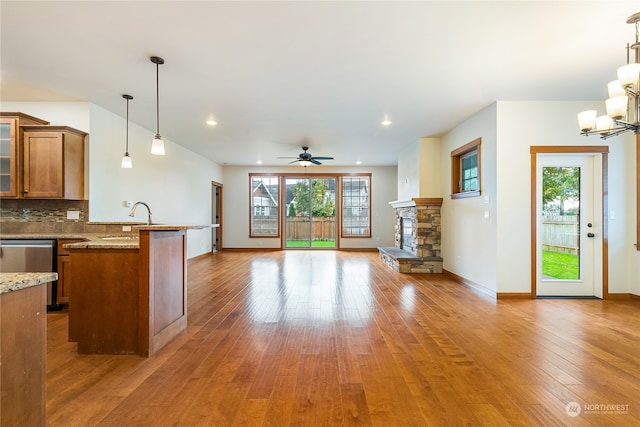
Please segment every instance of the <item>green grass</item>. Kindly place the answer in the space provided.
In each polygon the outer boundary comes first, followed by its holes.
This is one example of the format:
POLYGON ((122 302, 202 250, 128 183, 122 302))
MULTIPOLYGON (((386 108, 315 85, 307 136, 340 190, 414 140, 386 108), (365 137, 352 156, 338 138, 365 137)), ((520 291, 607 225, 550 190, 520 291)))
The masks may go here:
MULTIPOLYGON (((322 247, 323 248, 336 248, 335 240, 313 240, 311 243, 311 247, 316 248, 322 247)), ((287 240, 285 247, 288 248, 304 248, 309 247, 309 240, 287 240)))
POLYGON ((577 255, 572 255, 547 251, 543 251, 542 256, 542 272, 543 276, 547 276, 552 278, 561 279, 575 280, 579 279, 579 259, 577 255))

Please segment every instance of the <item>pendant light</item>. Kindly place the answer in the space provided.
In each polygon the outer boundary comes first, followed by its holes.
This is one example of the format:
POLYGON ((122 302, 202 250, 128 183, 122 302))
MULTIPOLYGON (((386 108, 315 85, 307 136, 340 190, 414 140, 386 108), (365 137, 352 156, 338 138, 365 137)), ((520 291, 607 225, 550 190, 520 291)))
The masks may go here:
POLYGON ((132 160, 129 154, 128 149, 129 124, 129 101, 134 97, 127 94, 123 94, 122 96, 126 101, 127 108, 126 109, 126 141, 125 152, 121 162, 121 168, 132 168, 132 160))
POLYGON ((151 154, 158 155, 165 155, 164 143, 160 134, 159 129, 159 69, 159 65, 164 64, 164 59, 153 55, 150 59, 152 63, 156 64, 156 95, 157 125, 156 134, 152 142, 151 150, 151 154))

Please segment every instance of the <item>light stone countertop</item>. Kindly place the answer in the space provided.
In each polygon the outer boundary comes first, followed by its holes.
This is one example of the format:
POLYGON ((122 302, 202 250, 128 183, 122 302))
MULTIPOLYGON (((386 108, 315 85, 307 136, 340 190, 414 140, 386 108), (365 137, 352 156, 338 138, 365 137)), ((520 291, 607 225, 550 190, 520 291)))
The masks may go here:
POLYGON ((139 236, 138 231, 144 230, 153 231, 165 231, 199 229, 219 227, 219 224, 198 225, 180 224, 176 225, 170 224, 132 224, 133 232, 112 233, 108 234, 102 233, 83 233, 79 232, 75 233, 36 233, 14 234, 0 234, 0 238, 5 239, 82 239, 82 242, 64 244, 63 247, 67 249, 84 249, 89 248, 112 249, 139 249, 139 236))
POLYGON ((57 280, 58 274, 54 272, 43 272, 21 273, 12 273, 0 273, 0 294, 3 294, 20 290, 26 288, 43 284, 57 280))

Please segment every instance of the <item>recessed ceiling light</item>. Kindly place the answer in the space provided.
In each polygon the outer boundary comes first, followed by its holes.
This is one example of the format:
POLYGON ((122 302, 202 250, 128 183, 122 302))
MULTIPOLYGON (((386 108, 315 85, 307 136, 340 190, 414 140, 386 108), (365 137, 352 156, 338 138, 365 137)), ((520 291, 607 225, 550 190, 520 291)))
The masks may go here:
POLYGON ((211 119, 206 121, 206 124, 212 126, 216 126, 217 124, 217 122, 215 120, 211 119))
POLYGON ((260 160, 259 159, 256 163, 260 165, 260 164, 264 163, 260 160))
POLYGON ((362 161, 358 161, 360 160, 356 161, 356 164, 360 165, 361 163, 362 165, 362 161))
POLYGON ((384 119, 381 123, 381 125, 386 126, 388 126, 392 124, 392 122, 388 119, 384 119))

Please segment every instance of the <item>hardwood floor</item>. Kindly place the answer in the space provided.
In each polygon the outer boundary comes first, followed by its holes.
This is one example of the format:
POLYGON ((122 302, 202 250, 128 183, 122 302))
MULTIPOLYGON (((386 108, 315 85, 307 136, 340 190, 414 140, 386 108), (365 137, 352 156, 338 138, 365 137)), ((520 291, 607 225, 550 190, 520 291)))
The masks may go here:
POLYGON ((403 275, 386 268, 373 252, 287 251, 260 253, 222 252, 188 261, 188 329, 151 358, 76 354, 76 344, 67 342, 67 314, 48 313, 47 416, 48 426, 322 426, 328 425, 421 426, 625 426, 640 425, 640 304, 636 301, 565 300, 495 300, 439 275, 403 275))

